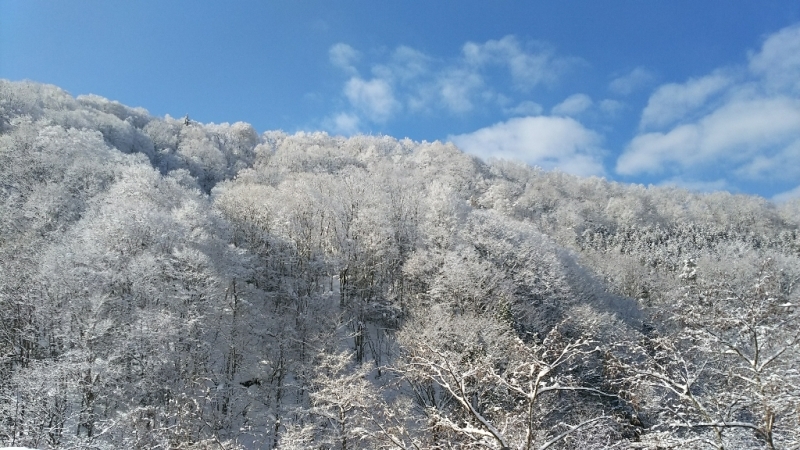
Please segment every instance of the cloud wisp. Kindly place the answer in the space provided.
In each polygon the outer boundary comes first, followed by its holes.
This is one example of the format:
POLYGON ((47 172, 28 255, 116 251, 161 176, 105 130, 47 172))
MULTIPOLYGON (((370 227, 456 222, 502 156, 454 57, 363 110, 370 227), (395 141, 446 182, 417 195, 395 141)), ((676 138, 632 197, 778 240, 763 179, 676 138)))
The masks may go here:
POLYGON ((777 203, 783 203, 798 199, 800 199, 800 185, 793 189, 786 191, 780 193, 773 196, 772 200, 777 203))
POLYGON ((543 113, 544 109, 541 104, 531 101, 527 100, 522 102, 512 107, 507 107, 503 109, 504 114, 511 116, 537 116, 543 113))
POLYGON ((616 94, 626 96, 647 86, 655 80, 654 74, 649 70, 643 67, 636 67, 628 73, 612 80, 609 85, 609 90, 616 94))
POLYGON ((482 44, 471 42, 466 43, 462 49, 463 59, 469 67, 481 68, 492 65, 506 67, 512 77, 515 88, 526 92, 541 84, 551 84, 556 82, 559 76, 576 66, 581 64, 582 60, 578 58, 557 56, 553 49, 542 43, 529 43, 527 49, 513 36, 507 36, 499 40, 490 40, 482 44))
MULTIPOLYGON (((800 101, 783 97, 732 100, 695 122, 679 125, 666 132, 653 132, 640 135, 633 139, 623 155, 618 160, 617 171, 624 175, 640 173, 662 173, 677 169, 684 171, 690 168, 723 163, 738 166, 737 172, 752 179, 782 175, 771 171, 778 168, 773 162, 767 165, 767 161, 775 161, 783 157, 800 143, 800 101)), ((791 170, 786 176, 797 176, 797 170, 791 170)))
POLYGON ((762 78, 764 87, 769 93, 791 93, 796 95, 800 94, 800 23, 790 27, 785 28, 773 34, 766 39, 760 51, 749 56, 749 70, 762 78))
POLYGON ((593 106, 593 102, 589 96, 585 94, 574 94, 552 108, 551 113, 557 116, 575 116, 584 112, 593 106))
POLYGON ((651 96, 641 115, 640 128, 645 129, 661 128, 672 124, 687 117, 706 104, 712 96, 721 92, 733 83, 733 78, 721 73, 715 73, 696 79, 692 79, 682 84, 671 83, 660 86, 651 96))
POLYGON ((616 172, 622 176, 652 175, 671 176, 701 182, 710 175, 724 173, 729 182, 738 181, 800 183, 800 71, 800 25, 794 25, 768 36, 759 51, 751 53, 747 65, 721 68, 705 76, 678 83, 664 84, 654 91, 641 115, 640 133, 634 137, 617 160, 616 172))
MULTIPOLYGON (((562 75, 583 62, 579 58, 558 56, 550 46, 535 42, 521 42, 513 35, 497 40, 490 40, 483 43, 466 42, 457 56, 447 59, 437 58, 407 46, 400 46, 386 55, 385 61, 368 65, 370 76, 364 76, 356 66, 363 54, 346 43, 337 43, 329 49, 329 62, 349 77, 342 88, 342 95, 350 109, 333 114, 325 121, 329 126, 338 122, 335 118, 357 116, 359 123, 382 124, 394 119, 399 113, 461 116, 472 113, 478 108, 494 108, 508 115, 540 113, 542 108, 531 100, 517 99, 518 107, 508 107, 513 99, 539 86, 553 86, 562 75), (503 83, 497 73, 505 73, 510 82, 503 83)), ((334 131, 340 132, 350 127, 337 127, 334 131)), ((346 123, 357 123, 351 119, 346 123)))
POLYGON ((352 77, 345 85, 344 92, 351 105, 373 122, 384 122, 389 119, 396 110, 400 107, 399 103, 395 99, 391 85, 385 80, 379 78, 375 78, 368 81, 358 77, 352 77))
POLYGON ((355 64, 360 58, 360 53, 350 46, 343 43, 338 43, 329 48, 329 59, 332 65, 348 73, 356 74, 357 70, 355 64))

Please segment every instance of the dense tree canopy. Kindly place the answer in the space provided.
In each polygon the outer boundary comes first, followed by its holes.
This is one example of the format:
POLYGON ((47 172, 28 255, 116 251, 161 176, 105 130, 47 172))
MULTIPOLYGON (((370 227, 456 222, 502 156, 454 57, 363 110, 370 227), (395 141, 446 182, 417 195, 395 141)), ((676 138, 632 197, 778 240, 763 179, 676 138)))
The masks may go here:
POLYGON ((505 161, 481 161, 446 143, 399 140, 384 136, 333 137, 323 133, 256 132, 248 124, 201 124, 190 120, 162 118, 93 95, 74 98, 54 86, 0 80, 0 445, 39 448, 137 448, 504 449, 635 448, 800 449, 800 203, 776 205, 761 198, 725 193, 699 194, 675 188, 634 186, 552 172, 505 161))

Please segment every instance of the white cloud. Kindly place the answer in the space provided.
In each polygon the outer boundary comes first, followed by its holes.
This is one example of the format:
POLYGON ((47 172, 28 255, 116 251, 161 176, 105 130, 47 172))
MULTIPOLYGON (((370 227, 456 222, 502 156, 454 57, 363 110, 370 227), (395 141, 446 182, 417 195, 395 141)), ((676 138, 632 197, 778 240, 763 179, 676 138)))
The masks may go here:
POLYGON ((367 115, 370 120, 376 122, 384 122, 398 109, 399 105, 395 99, 393 93, 392 88, 387 81, 378 78, 367 81, 357 77, 352 77, 347 83, 344 90, 345 95, 352 105, 367 115))
POLYGON ((774 91, 782 91, 786 90, 800 93, 800 24, 785 28, 769 36, 762 45, 761 51, 750 56, 749 69, 755 74, 761 76, 765 79, 767 89, 774 91))
POLYGON ((449 137, 456 145, 466 152, 485 158, 491 157, 518 160, 547 169, 557 169, 577 175, 603 175, 603 170, 601 158, 603 151, 599 145, 601 140, 600 136, 571 118, 539 116, 533 117, 515 118, 466 134, 449 137))
POLYGON ((532 102, 520 102, 519 91, 555 82, 560 75, 580 61, 576 58, 560 57, 551 48, 536 42, 521 43, 514 36, 507 36, 499 40, 490 40, 483 43, 466 42, 460 53, 450 58, 433 57, 409 46, 400 46, 389 52, 381 51, 383 59, 367 65, 371 76, 361 75, 355 65, 363 55, 347 44, 337 43, 328 50, 331 64, 348 74, 342 93, 362 120, 378 123, 385 122, 401 112, 431 115, 442 113, 464 115, 481 108, 498 109, 508 115, 541 115, 541 106, 532 102))
POLYGON ((800 198, 800 186, 797 187, 788 191, 782 192, 772 197, 772 200, 777 203, 784 203, 796 199, 800 198))
POLYGON ((622 175, 661 174, 706 182, 708 178, 733 184, 743 180, 771 184, 776 182, 797 184, 800 180, 800 74, 800 24, 779 31, 766 38, 759 52, 750 54, 747 65, 720 68, 706 76, 689 80, 681 84, 672 83, 661 86, 654 92, 642 114, 640 125, 642 132, 631 141, 617 161, 616 172, 622 175))
POLYGON ((355 115, 347 113, 339 113, 332 117, 325 120, 324 125, 325 128, 335 133, 347 136, 359 133, 360 129, 360 119, 355 115))
POLYGON ((577 58, 558 57, 552 49, 541 44, 531 44, 536 47, 532 52, 523 48, 514 36, 509 35, 499 40, 490 40, 482 44, 468 42, 463 46, 462 51, 465 62, 470 65, 477 67, 489 65, 499 65, 507 67, 516 86, 521 89, 527 90, 543 83, 547 84, 556 81, 561 74, 581 61, 577 58))
MULTIPOLYGON (((800 141, 800 101, 782 97, 774 98, 731 101, 695 123, 678 126, 667 133, 657 132, 645 134, 635 137, 617 162, 617 172, 624 175, 631 175, 639 173, 660 173, 676 169, 687 169, 709 164, 744 165, 752 163, 758 156, 780 154, 800 141)), ((750 171, 749 176, 761 178, 756 171, 750 171)))
POLYGON ((472 99, 475 92, 479 90, 483 85, 483 79, 479 74, 466 70, 451 70, 441 75, 438 81, 438 91, 442 104, 453 113, 464 113, 470 111, 473 107, 472 99))
POLYGON ((543 111, 543 107, 539 104, 535 102, 531 101, 524 101, 513 107, 504 109, 504 113, 508 115, 517 116, 536 116, 541 115, 543 111))
POLYGON ((653 81, 655 77, 650 71, 642 67, 637 67, 627 74, 612 80, 609 86, 609 90, 620 95, 628 95, 644 87, 653 81))
POLYGON ((575 116, 585 111, 593 105, 591 98, 585 94, 574 94, 552 108, 552 114, 560 116, 575 116))
POLYGON ((407 46, 400 46, 392 53, 392 65, 394 74, 402 79, 407 80, 415 79, 428 73, 431 58, 419 51, 407 46))
POLYGON ((625 107, 623 103, 619 101, 611 99, 604 99, 599 103, 599 107, 602 112, 606 114, 611 116, 615 115, 625 107))
POLYGON ((735 170, 736 175, 743 178, 752 179, 772 179, 777 180, 800 179, 800 139, 797 140, 773 154, 759 154, 745 164, 735 170))
POLYGON ((668 133, 651 133, 635 137, 617 161, 616 172, 625 175, 632 175, 642 173, 659 173, 665 170, 667 164, 681 161, 685 162, 689 160, 692 149, 696 148, 699 140, 697 127, 686 125, 675 129, 668 133))
POLYGON ((720 92, 732 84, 733 79, 718 72, 698 79, 692 79, 682 84, 672 83, 661 86, 652 94, 642 114, 640 128, 662 127, 674 123, 705 104, 711 96, 720 92))
POLYGON ((360 53, 350 46, 344 43, 338 43, 329 48, 329 59, 332 64, 348 73, 353 74, 357 72, 353 64, 360 58, 360 53))
POLYGON ((783 147, 800 138, 800 101, 782 97, 777 98, 757 99, 746 101, 733 101, 721 107, 700 121, 704 134, 700 151, 731 158, 730 150, 750 153, 768 149, 774 146, 783 147))
POLYGON ((387 63, 383 64, 377 64, 372 67, 372 74, 377 77, 402 83, 409 83, 414 81, 429 74, 432 58, 417 50, 406 46, 400 46, 393 52, 387 63))
POLYGON ((430 112, 434 106, 438 106, 437 102, 439 98, 439 94, 437 86, 432 83, 419 83, 418 85, 410 89, 406 93, 406 97, 405 101, 409 111, 416 112, 430 112))

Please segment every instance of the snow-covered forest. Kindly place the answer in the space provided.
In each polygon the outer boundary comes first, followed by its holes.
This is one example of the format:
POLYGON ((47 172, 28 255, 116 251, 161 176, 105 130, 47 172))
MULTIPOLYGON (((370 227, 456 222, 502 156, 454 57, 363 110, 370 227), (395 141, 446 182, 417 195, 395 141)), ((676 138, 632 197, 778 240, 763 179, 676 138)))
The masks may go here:
POLYGON ((799 449, 800 438, 800 201, 778 205, 759 197, 622 184, 468 156, 451 144, 374 136, 336 137, 321 133, 256 132, 248 123, 202 124, 186 118, 162 118, 95 96, 73 97, 55 86, 0 80, 0 445, 50 449, 668 449, 799 449))

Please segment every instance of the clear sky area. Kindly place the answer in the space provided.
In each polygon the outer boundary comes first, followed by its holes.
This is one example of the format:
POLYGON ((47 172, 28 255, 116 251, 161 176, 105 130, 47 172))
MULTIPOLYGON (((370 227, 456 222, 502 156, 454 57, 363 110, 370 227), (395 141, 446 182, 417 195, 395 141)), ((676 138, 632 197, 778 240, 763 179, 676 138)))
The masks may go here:
POLYGON ((800 196, 800 3, 796 1, 683 0, 535 1, 349 1, 70 1, 0 0, 0 78, 53 83, 76 95, 93 93, 128 105, 145 107, 152 115, 188 116, 200 122, 249 122, 259 131, 281 129, 287 132, 324 130, 331 134, 382 134, 417 140, 451 140, 464 150, 482 157, 502 157, 582 175, 596 175, 619 181, 751 193, 779 200, 800 196))

